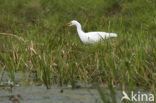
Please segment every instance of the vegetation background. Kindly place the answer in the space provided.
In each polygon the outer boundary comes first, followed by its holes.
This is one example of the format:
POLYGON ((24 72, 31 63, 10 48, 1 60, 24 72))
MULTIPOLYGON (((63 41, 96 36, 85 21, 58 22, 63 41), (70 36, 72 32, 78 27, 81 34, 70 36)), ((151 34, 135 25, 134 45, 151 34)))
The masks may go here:
POLYGON ((81 81, 87 83, 97 83, 105 85, 111 84, 123 89, 128 86, 132 89, 138 88, 142 88, 156 93, 156 20, 156 0, 80 0, 0 0, 0 69, 8 72, 11 79, 15 82, 15 73, 19 71, 32 73, 35 72, 37 76, 37 80, 46 85, 60 84, 58 85, 70 84, 74 85, 76 81, 81 81), (75 27, 66 28, 64 24, 72 20, 78 20, 82 25, 84 31, 96 31, 114 32, 118 34, 118 38, 105 40, 103 42, 92 45, 84 45, 80 40, 77 34, 75 27))

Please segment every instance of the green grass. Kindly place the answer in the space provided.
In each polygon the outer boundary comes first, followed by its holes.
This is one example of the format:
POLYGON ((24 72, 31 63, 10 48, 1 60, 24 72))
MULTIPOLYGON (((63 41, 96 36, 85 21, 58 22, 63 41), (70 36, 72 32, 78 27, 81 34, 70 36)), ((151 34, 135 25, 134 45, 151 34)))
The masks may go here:
POLYGON ((0 33, 8 33, 8 35, 0 34, 0 68, 6 67, 4 69, 10 73, 10 77, 14 80, 14 72, 21 71, 25 72, 28 71, 37 73, 38 80, 47 85, 60 84, 58 85, 69 84, 74 85, 75 81, 80 81, 88 83, 100 83, 107 84, 111 83, 123 89, 127 87, 134 89, 138 87, 150 90, 152 92, 156 90, 156 24, 156 1, 154 0, 88 0, 84 2, 83 0, 11 0, 0 0, 0 10, 1 14, 0 19, 0 33), (64 27, 64 24, 74 19, 78 20, 82 25, 84 31, 97 31, 114 32, 118 34, 118 38, 105 40, 103 42, 92 45, 84 45, 80 40, 77 34, 75 26, 70 28, 64 27), (10 33, 18 36, 17 37, 10 35, 10 33))

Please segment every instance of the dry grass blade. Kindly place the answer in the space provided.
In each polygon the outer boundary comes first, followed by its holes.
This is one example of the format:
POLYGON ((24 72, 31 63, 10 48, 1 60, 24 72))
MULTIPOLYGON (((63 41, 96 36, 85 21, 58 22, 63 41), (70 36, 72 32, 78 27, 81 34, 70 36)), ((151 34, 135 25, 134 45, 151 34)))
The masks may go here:
POLYGON ((8 33, 0 33, 0 35, 9 36, 10 36, 14 37, 20 41, 27 42, 29 40, 24 40, 23 38, 18 36, 14 34, 8 33))

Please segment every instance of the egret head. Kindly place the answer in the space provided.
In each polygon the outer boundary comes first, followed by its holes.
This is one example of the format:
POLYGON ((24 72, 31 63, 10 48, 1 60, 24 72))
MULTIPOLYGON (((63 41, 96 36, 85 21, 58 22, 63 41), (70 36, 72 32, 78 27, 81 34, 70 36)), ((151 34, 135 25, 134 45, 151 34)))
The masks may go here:
POLYGON ((72 20, 72 21, 66 24, 66 26, 72 26, 77 24, 79 23, 75 20, 72 20))

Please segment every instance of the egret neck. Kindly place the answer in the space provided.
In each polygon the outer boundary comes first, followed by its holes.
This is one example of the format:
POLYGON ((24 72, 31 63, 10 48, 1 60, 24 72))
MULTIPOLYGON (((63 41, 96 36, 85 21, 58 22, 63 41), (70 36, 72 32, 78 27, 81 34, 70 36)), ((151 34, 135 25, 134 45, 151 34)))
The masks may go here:
POLYGON ((78 34, 80 35, 78 36, 83 36, 84 32, 82 31, 81 24, 77 22, 75 25, 76 25, 78 34))

